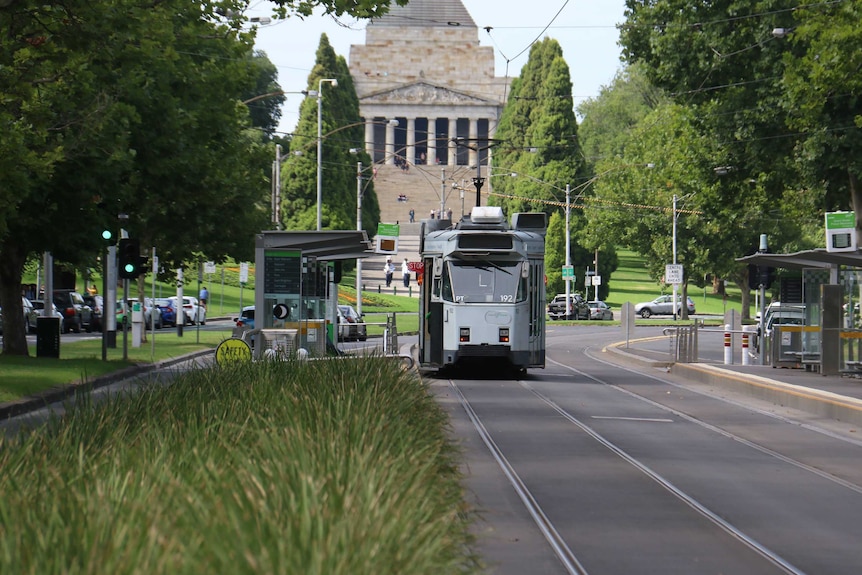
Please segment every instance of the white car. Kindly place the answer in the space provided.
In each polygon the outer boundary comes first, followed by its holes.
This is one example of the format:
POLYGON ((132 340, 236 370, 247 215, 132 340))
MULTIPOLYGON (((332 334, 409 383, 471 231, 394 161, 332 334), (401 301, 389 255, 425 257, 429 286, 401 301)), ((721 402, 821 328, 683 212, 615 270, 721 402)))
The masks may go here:
MULTIPOLYGON (((184 323, 193 325, 195 324, 206 325, 206 309, 204 306, 200 305, 198 299, 192 296, 183 296, 183 309, 185 318, 184 323)), ((175 302, 176 302, 176 296, 167 298, 175 302)))

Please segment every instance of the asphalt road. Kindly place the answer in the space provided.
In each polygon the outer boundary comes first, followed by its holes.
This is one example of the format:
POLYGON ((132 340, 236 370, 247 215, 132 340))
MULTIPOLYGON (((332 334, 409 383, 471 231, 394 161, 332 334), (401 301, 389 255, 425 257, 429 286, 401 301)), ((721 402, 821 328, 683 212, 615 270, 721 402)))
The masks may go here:
POLYGON ((600 346, 619 339, 619 328, 550 326, 548 332, 548 364, 545 370, 532 370, 520 381, 498 375, 457 379, 429 379, 433 390, 451 413, 454 434, 465 451, 467 486, 482 518, 477 529, 482 554, 494 574, 548 573, 643 574, 743 573, 750 575, 773 573, 851 574, 859 572, 862 559, 858 524, 862 511, 862 438, 810 421, 798 422, 740 402, 721 399, 653 369, 634 370, 608 362, 600 346))

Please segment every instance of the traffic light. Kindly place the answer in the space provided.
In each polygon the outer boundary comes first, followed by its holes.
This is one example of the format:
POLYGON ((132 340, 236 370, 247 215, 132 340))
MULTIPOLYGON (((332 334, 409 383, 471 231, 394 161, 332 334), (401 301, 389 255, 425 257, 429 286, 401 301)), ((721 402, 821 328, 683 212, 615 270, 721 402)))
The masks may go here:
POLYGON ((775 268, 767 266, 753 264, 749 264, 748 268, 749 274, 749 289, 756 290, 762 286, 767 288, 774 282, 775 276, 775 268))
POLYGON ((106 241, 110 242, 110 241, 113 237, 113 235, 111 231, 107 229, 106 229, 101 232, 101 237, 106 241))
POLYGON ((119 277, 125 279, 133 279, 138 277, 143 271, 141 265, 140 244, 139 240, 130 238, 121 238, 119 244, 118 252, 119 272, 119 277))

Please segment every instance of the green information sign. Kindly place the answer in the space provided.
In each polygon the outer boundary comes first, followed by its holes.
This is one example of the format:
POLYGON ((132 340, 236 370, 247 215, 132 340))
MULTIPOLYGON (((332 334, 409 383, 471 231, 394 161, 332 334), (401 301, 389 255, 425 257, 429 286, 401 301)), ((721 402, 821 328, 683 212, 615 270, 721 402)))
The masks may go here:
POLYGON ((399 230, 400 226, 397 224, 390 224, 378 223, 377 236, 398 237, 399 235, 399 230))
POLYGON ((826 230, 839 229, 855 228, 855 212, 834 212, 832 213, 826 213, 826 230))
POLYGON ((568 265, 570 266, 563 266, 562 269, 562 278, 565 279, 573 279, 574 277, 574 266, 568 265))

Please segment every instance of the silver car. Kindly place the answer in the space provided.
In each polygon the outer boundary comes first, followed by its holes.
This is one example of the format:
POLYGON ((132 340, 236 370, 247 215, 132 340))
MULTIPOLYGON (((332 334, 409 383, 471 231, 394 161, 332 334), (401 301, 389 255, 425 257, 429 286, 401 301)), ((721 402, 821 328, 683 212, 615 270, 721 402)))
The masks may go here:
MULTIPOLYGON (((35 311, 34 307, 30 300, 25 297, 22 297, 23 317, 24 317, 25 329, 27 333, 34 333, 36 330, 37 318, 39 314, 35 311)), ((0 308, 0 334, 3 334, 2 310, 0 308)))
POLYGON ((588 304, 590 311, 590 320, 613 320, 614 316, 613 312, 609 306, 603 301, 589 301, 588 304))
MULTIPOLYGON (((663 295, 650 302, 639 303, 635 305, 635 313, 639 315, 643 318, 648 318, 654 315, 674 315, 673 304, 673 295, 663 295)), ((688 315, 695 314, 695 305, 690 296, 687 300, 687 305, 688 315)), ((677 311, 677 315, 681 314, 681 296, 677 295, 680 300, 678 304, 680 306, 677 311)))

